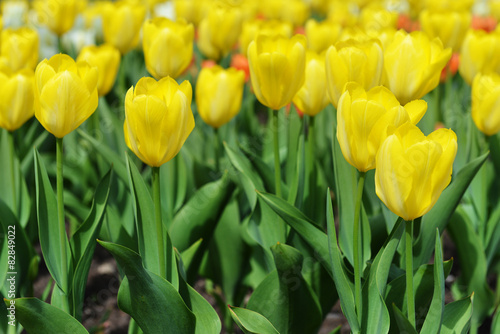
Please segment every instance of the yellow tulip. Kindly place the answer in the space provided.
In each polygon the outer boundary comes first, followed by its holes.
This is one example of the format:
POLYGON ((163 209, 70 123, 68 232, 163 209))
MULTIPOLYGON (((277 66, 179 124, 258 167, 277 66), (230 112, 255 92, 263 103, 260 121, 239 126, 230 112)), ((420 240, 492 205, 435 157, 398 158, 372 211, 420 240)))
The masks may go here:
POLYGON ((325 51, 330 46, 335 44, 338 40, 340 36, 342 28, 339 24, 329 21, 325 21, 319 22, 313 19, 311 19, 306 22, 305 27, 305 32, 307 39, 309 49, 314 51, 318 53, 325 51))
POLYGON ((337 114, 337 138, 343 154, 347 161, 361 172, 365 172, 376 167, 376 155, 380 146, 388 136, 394 132, 396 128, 407 122, 415 124, 423 117, 427 108, 426 102, 422 100, 412 101, 403 107, 387 88, 380 86, 375 87, 366 92, 359 83, 351 82, 346 85, 346 90, 340 98, 337 114))
POLYGON ((184 18, 187 22, 192 23, 197 26, 205 15, 211 5, 211 1, 205 0, 173 0, 176 18, 184 18))
POLYGON ((242 23, 242 15, 241 10, 237 7, 228 7, 220 5, 213 5, 204 19, 199 23, 198 38, 198 46, 201 52, 207 57, 213 60, 218 60, 228 54, 237 41, 241 31, 242 23))
POLYGON ((469 28, 471 21, 471 17, 470 13, 466 11, 456 12, 447 11, 441 12, 432 12, 428 10, 423 10, 420 15, 420 21, 422 30, 432 38, 439 37, 443 43, 444 47, 452 48, 453 52, 459 52, 462 43, 466 33, 469 28))
POLYGON ((110 43, 118 49, 124 54, 136 47, 139 41, 140 31, 142 25, 145 17, 146 11, 145 7, 141 3, 133 1, 121 0, 109 4, 103 14, 103 19, 102 23, 104 39, 106 43, 110 43))
POLYGON ((278 110, 291 102, 295 95, 304 83, 305 75, 305 61, 306 39, 304 35, 296 35, 289 39, 280 36, 274 37, 259 35, 249 46, 248 51, 250 75, 253 89, 258 100, 264 105, 274 110, 278 110))
POLYGON ((293 28, 292 23, 275 20, 263 20, 255 19, 243 23, 242 30, 239 39, 240 52, 246 56, 248 51, 248 47, 253 40, 259 35, 276 36, 282 36, 288 38, 292 37, 293 33, 293 28))
POLYGON ((310 16, 310 9, 308 4, 301 0, 288 0, 284 1, 282 0, 283 3, 281 7, 281 13, 278 19, 292 23, 295 27, 299 27, 303 26, 305 22, 310 16))
POLYGON ((496 73, 489 74, 479 74, 474 78, 472 86, 472 118, 479 130, 489 136, 495 135, 496 133, 500 132, 500 76, 496 73))
POLYGON ((325 94, 326 88, 325 59, 324 54, 320 55, 312 51, 308 51, 306 57, 305 80, 303 85, 293 99, 294 104, 305 114, 311 116, 315 116, 329 104, 329 100, 327 94, 325 94))
POLYGON ((1 32, 1 50, 0 57, 2 57, 4 62, 9 66, 11 70, 15 72, 23 68, 28 68, 32 70, 35 68, 38 63, 38 59, 39 37, 37 31, 33 29, 25 27, 14 29, 9 28, 5 29, 1 32))
POLYGON ((34 93, 33 89, 34 81, 34 74, 32 69, 23 69, 17 72, 0 71, 0 127, 12 132, 19 128, 34 115, 34 93))
POLYGON ((371 39, 364 41, 349 40, 342 42, 338 42, 335 46, 331 46, 326 53, 326 70, 328 94, 331 102, 336 108, 346 82, 354 81, 360 84, 366 91, 374 87, 380 85, 382 74, 384 57, 381 43, 377 40, 371 39))
POLYGON ((166 77, 158 81, 148 77, 144 77, 139 80, 135 88, 131 87, 126 94, 125 103, 125 113, 124 132, 126 144, 143 162, 152 167, 158 167, 172 159, 179 151, 194 127, 194 118, 191 110, 192 88, 189 82, 185 81, 180 85, 172 78, 166 77))
POLYGON ((439 84, 440 76, 442 70, 450 59, 452 53, 450 48, 444 49, 441 40, 438 38, 430 39, 425 33, 418 31, 413 32, 409 34, 402 30, 396 33, 393 40, 384 51, 384 85, 390 89, 401 103, 405 104, 412 100, 419 99, 432 90, 439 84))
POLYGON ((459 70, 461 76, 470 86, 477 73, 483 73, 500 72, 500 57, 497 56, 500 54, 500 32, 496 31, 489 33, 482 30, 474 30, 470 29, 466 35, 461 48, 459 70))
POLYGON ((357 23, 358 18, 358 14, 359 8, 354 4, 349 1, 337 0, 329 0, 328 19, 333 22, 337 23, 344 27, 348 27, 353 26, 357 23))
POLYGON ((215 128, 217 128, 229 122, 239 111, 241 107, 242 98, 245 81, 245 73, 234 68, 230 68, 226 70, 217 65, 209 68, 203 68, 198 77, 195 90, 196 94, 196 101, 198 113, 204 122, 215 128))
POLYGON ((475 1, 473 0, 459 0, 461 1, 453 0, 424 0, 426 1, 419 0, 424 3, 425 3, 425 7, 430 10, 435 11, 444 11, 448 10, 455 11, 466 11, 470 12, 471 8, 475 1))
POLYGON ((78 57, 77 61, 85 60, 90 64, 89 65, 97 67, 98 71, 98 78, 97 87, 99 96, 104 96, 113 88, 120 64, 120 52, 113 46, 109 44, 103 44, 99 46, 88 46, 83 48, 78 57))
POLYGON ((168 76, 176 78, 188 67, 191 62, 193 55, 193 50, 194 28, 192 24, 188 24, 184 19, 179 19, 176 23, 166 18, 155 18, 144 23, 143 30, 143 48, 145 59, 146 67, 149 73, 158 79, 168 76))
POLYGON ((410 123, 406 123, 398 129, 384 141, 377 153, 375 179, 377 195, 390 210, 407 221, 413 220, 426 214, 434 205, 443 191, 451 181, 452 169, 457 150, 457 136, 452 130, 442 128, 425 137, 418 127, 410 123))
POLYGON ((76 16, 80 8, 80 4, 78 0, 35 0, 33 5, 37 12, 38 16, 38 22, 43 25, 48 27, 53 32, 59 36, 61 36, 72 28, 74 24, 76 16))
POLYGON ((361 11, 360 20, 361 25, 366 31, 373 30, 379 30, 389 28, 397 28, 398 16, 399 16, 397 12, 386 10, 382 5, 378 4, 373 4, 375 5, 368 6, 361 11))
POLYGON ((46 59, 39 63, 35 72, 35 115, 44 128, 58 138, 61 138, 74 130, 93 114, 97 107, 98 103, 98 94, 97 89, 98 75, 98 71, 96 67, 91 67, 86 61, 76 62, 70 57, 64 54, 57 54, 48 60, 46 59))

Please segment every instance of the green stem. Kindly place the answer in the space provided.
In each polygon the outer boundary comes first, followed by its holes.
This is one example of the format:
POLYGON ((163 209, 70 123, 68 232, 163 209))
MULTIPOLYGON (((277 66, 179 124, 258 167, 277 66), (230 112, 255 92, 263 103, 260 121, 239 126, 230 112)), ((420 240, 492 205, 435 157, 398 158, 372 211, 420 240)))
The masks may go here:
POLYGON ((415 310, 413 282, 413 252, 412 248, 413 238, 413 220, 409 221, 406 221, 405 231, 406 247, 405 253, 406 255, 406 259, 405 263, 406 267, 406 285, 407 301, 408 319, 414 328, 416 323, 415 318, 415 310))
MULTIPOLYGON (((58 216, 59 230, 60 248, 63 267, 62 274, 63 275, 62 280, 64 286, 63 288, 67 291, 69 290, 68 281, 68 270, 64 268, 68 268, 68 260, 66 244, 67 240, 65 222, 64 203, 63 194, 63 138, 56 138, 56 160, 57 168, 56 172, 57 184, 57 200, 58 216)), ((68 298, 64 298, 64 307, 66 312, 70 313, 69 302, 68 298)))
POLYGON ((214 128, 214 155, 216 172, 218 172, 220 167, 219 156, 220 147, 220 143, 219 130, 216 128, 214 128))
POLYGON ((315 118, 313 116, 309 116, 309 121, 308 134, 307 139, 308 137, 308 148, 310 156, 313 160, 309 162, 314 168, 314 164, 315 160, 314 161, 315 153, 315 143, 314 139, 315 133, 315 127, 314 123, 315 118))
POLYGON ((357 194, 356 200, 354 217, 353 234, 353 250, 354 264, 355 286, 355 300, 358 318, 358 320, 361 313, 362 308, 361 285, 361 273, 362 271, 360 257, 361 254, 359 250, 360 246, 359 240, 360 234, 360 213, 361 209, 362 199, 365 177, 366 176, 365 172, 360 172, 359 176, 357 194))
POLYGON ((273 130, 274 144, 274 156, 275 178, 275 183, 276 195, 281 198, 282 197, 281 186, 281 169, 280 165, 279 142, 279 135, 278 128, 279 130, 278 123, 279 119, 278 110, 273 110, 273 127, 272 132, 273 130))
POLYGON ((163 239, 163 226, 161 212, 160 184, 160 178, 159 167, 152 167, 152 182, 155 211, 156 230, 159 260, 159 275, 164 278, 166 277, 165 260, 165 251, 163 239))
POLYGON ((12 206, 13 212, 16 217, 18 217, 17 197, 16 186, 17 180, 15 176, 16 175, 15 168, 15 151, 13 134, 14 133, 9 131, 7 136, 8 140, 8 145, 10 150, 9 154, 11 173, 12 195, 12 206))

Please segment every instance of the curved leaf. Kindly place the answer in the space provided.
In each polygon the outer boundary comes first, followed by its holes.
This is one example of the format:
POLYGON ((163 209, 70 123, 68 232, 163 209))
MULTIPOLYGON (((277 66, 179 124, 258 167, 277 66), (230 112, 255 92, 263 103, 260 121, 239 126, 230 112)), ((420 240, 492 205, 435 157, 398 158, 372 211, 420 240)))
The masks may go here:
POLYGON ((228 305, 229 310, 234 321, 235 321, 245 334, 279 334, 275 327, 265 317, 258 313, 244 308, 235 307, 228 305))

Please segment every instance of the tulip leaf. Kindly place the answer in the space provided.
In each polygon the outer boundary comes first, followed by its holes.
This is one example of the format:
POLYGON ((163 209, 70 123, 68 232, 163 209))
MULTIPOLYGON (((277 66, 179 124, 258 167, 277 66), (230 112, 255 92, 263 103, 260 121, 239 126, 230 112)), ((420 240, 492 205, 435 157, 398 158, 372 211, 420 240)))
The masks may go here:
MULTIPOLYGON (((434 265, 427 264, 419 267, 417 271, 414 272, 413 280, 415 295, 415 309, 418 310, 416 317, 416 323, 422 323, 424 320, 423 316, 425 312, 420 310, 427 310, 431 302, 432 292, 435 284, 434 279, 434 265)), ((385 296, 386 305, 394 304, 405 313, 406 311, 406 277, 404 273, 393 280, 387 285, 386 298, 385 296)), ((443 262, 444 277, 446 277, 451 271, 453 264, 453 260, 443 262)), ((394 331, 393 324, 395 324, 395 318, 391 308, 390 307, 391 325, 390 333, 399 333, 399 331, 394 331)))
POLYGON ((231 315, 233 319, 245 334, 279 334, 275 327, 262 315, 254 311, 243 308, 236 307, 228 305, 229 310, 231 315))
MULTIPOLYGON (((335 192, 339 210, 339 216, 340 220, 339 225, 339 246, 343 253, 352 265, 353 263, 353 226, 357 187, 357 170, 346 161, 341 151, 334 129, 333 152, 335 187, 335 192)), ((361 263, 364 269, 366 263, 370 258, 370 227, 367 217, 362 204, 360 237, 362 250, 361 253, 362 259, 361 263)))
POLYGON ((252 294, 246 308, 261 314, 267 318, 279 332, 292 334, 313 333, 318 330, 322 322, 321 309, 318 301, 309 285, 303 278, 301 273, 303 256, 299 251, 292 247, 285 244, 279 243, 271 247, 277 269, 271 272, 257 288, 252 294), (302 320, 307 318, 307 322, 302 320))
POLYGON ((181 252, 188 248, 199 239, 210 240, 219 218, 223 211, 224 207, 231 195, 233 187, 226 172, 221 179, 207 184, 200 188, 191 198, 179 211, 174 218, 169 230, 174 246, 181 252))
MULTIPOLYGON (((40 300, 36 298, 19 298, 14 300, 15 302, 15 313, 16 319, 24 328, 28 333, 33 334, 60 333, 85 334, 89 333, 81 323, 67 313, 56 307, 40 300)), ((11 301, 6 299, 4 303, 9 307, 11 301)))
POLYGON ((315 252, 318 260, 324 267, 331 277, 333 278, 333 271, 329 256, 328 237, 320 227, 308 218, 299 210, 284 200, 272 194, 257 192, 258 196, 268 205, 291 227, 304 239, 315 252))
POLYGON ((443 263, 443 258, 439 230, 436 229, 435 253, 433 273, 434 271, 434 289, 433 296, 430 307, 421 330, 422 333, 434 334, 433 333, 439 334, 441 329, 445 304, 445 281, 443 263))
POLYGON ((167 214, 167 226, 173 219, 174 215, 181 207, 186 197, 187 189, 187 167, 182 155, 180 153, 160 169, 161 193, 162 207, 164 207, 167 214))
POLYGON ((414 244, 414 268, 428 262, 434 248, 432 242, 434 238, 433 234, 436 228, 443 232, 451 216, 455 210, 470 183, 487 158, 489 153, 486 153, 470 162, 460 170, 454 178, 449 186, 444 190, 436 204, 422 219, 421 230, 420 234, 414 244))
POLYGON ((242 228, 240 222, 240 213, 237 198, 234 196, 226 206, 215 229, 213 238, 209 247, 209 262, 210 270, 214 277, 214 281, 220 284, 224 296, 227 303, 231 304, 236 303, 235 298, 236 291, 246 263, 246 248, 242 236, 242 228))
MULTIPOLYGON (((472 302, 474 294, 472 296, 450 303, 445 306, 443 317, 443 321, 441 330, 440 334, 465 334, 469 332, 470 323, 473 312, 473 304, 472 302)), ((475 302, 474 305, 478 305, 475 302)))
POLYGON ((63 263, 62 252, 66 252, 66 254, 70 254, 70 247, 65 231, 61 233, 60 229, 65 227, 59 226, 58 220, 56 196, 55 195, 45 167, 38 152, 35 147, 34 153, 36 192, 37 213, 38 221, 40 244, 43 256, 48 269, 55 282, 64 293, 68 294, 70 289, 69 282, 66 275, 63 275, 63 271, 68 272, 72 272, 72 261, 68 255, 67 263, 63 263), (62 246, 66 250, 61 250, 62 246))
POLYGON ((204 298, 186 282, 183 272, 184 265, 180 253, 176 252, 179 270, 179 293, 188 307, 196 316, 196 334, 219 334, 221 331, 221 323, 217 313, 207 300, 204 298))
POLYGON ((494 294, 489 287, 487 281, 487 276, 488 270, 482 240, 477 234, 473 227, 473 224, 461 206, 459 207, 453 216, 453 223, 448 225, 448 230, 452 239, 457 247, 458 257, 461 268, 461 273, 456 282, 452 287, 452 291, 455 297, 461 298, 474 292, 474 311, 472 319, 473 323, 479 325, 488 316, 492 313, 495 305, 495 298, 494 294))
POLYGON ((327 218, 328 240, 329 252, 333 277, 336 289, 338 293, 342 310, 348 321, 353 333, 360 333, 360 328, 355 308, 354 294, 352 284, 347 277, 346 271, 342 265, 342 261, 341 252, 338 246, 334 218, 330 189, 328 189, 327 196, 327 218))
MULTIPOLYGON (((399 309, 394 303, 393 306, 393 314, 395 315, 395 319, 397 324, 397 326, 399 329, 399 333, 412 334, 417 334, 417 332, 413 326, 410 322, 399 309)), ((422 332, 422 334, 424 333, 426 332, 422 332)))
POLYGON ((262 191, 266 190, 265 186, 262 180, 257 172, 256 172, 248 158, 243 155, 240 150, 236 151, 231 148, 224 142, 224 146, 227 154, 230 161, 233 165, 240 173, 240 180, 242 184, 243 189, 248 200, 251 208, 255 208, 257 201, 257 195, 254 190, 262 191))
POLYGON ((142 260, 140 255, 123 246, 107 242, 98 241, 103 247, 110 251, 124 272, 125 276, 120 286, 118 294, 118 305, 120 309, 129 314, 138 324, 145 334, 170 333, 174 334, 183 333, 195 333, 196 317, 188 308, 176 288, 168 281, 148 270, 143 267, 142 260))
MULTIPOLYGON (((128 155, 127 163, 129 172, 129 181, 133 199, 136 224, 138 238, 139 252, 144 260, 146 268, 157 274, 160 272, 158 260, 158 252, 159 246, 157 242, 156 226, 154 212, 154 206, 152 198, 142 176, 133 162, 128 155)), ((175 255, 169 235, 165 232, 164 239, 164 248, 166 251, 166 258, 167 280, 172 283, 175 287, 178 287, 178 279, 175 255)))
POLYGON ((73 309, 76 315, 76 318, 80 319, 87 280, 90 267, 96 244, 96 239, 101 228, 102 223, 107 203, 109 193, 112 170, 110 169, 106 175, 101 180, 97 187, 90 212, 87 218, 73 235, 70 241, 73 257, 73 263, 75 263, 75 271, 73 277, 73 309))
POLYGON ((390 318, 388 310, 384 300, 389 272, 392 261, 402 235, 404 231, 403 219, 399 218, 387 240, 379 251, 369 269, 368 279, 363 286, 362 295, 363 300, 362 309, 362 333, 388 333, 390 325, 390 318))
POLYGON ((77 129, 78 134, 88 141, 94 148, 109 164, 113 165, 113 169, 121 180, 127 185, 129 185, 129 179, 126 165, 123 161, 123 157, 118 154, 114 151, 107 145, 103 145, 103 143, 94 138, 88 134, 84 131, 77 129))
POLYGON ((0 198, 0 268, 4 268, 4 270, 0 270, 0 290, 6 291, 10 290, 6 287, 9 283, 6 279, 9 272, 16 272, 15 279, 15 286, 18 287, 25 286, 28 281, 33 279, 30 274, 30 263, 36 255, 35 251, 25 231, 12 211, 4 201, 0 198), (8 241, 13 232, 15 236, 15 260, 14 269, 10 269, 8 266, 9 254, 8 241), (2 290, 1 287, 5 285, 4 290, 2 290))

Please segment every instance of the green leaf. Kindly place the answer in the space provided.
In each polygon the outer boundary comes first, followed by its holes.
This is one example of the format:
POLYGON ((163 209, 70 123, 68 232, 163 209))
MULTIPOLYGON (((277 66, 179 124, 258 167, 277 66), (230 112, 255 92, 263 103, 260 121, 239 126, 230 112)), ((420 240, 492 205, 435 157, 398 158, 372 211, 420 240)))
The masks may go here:
MULTIPOLYGON (((393 313, 394 313, 397 325, 400 331, 400 333, 411 334, 417 334, 416 330, 413 327, 409 321, 394 303, 393 306, 393 313)), ((422 332, 422 334, 426 333, 422 332)))
POLYGON ((235 303, 235 295, 245 267, 247 263, 246 248, 241 235, 240 213, 238 203, 236 197, 233 197, 231 201, 227 204, 215 229, 213 238, 209 247, 209 261, 210 271, 213 273, 215 282, 220 283, 226 303, 232 304, 235 303))
POLYGON ((302 254, 293 247, 279 243, 271 247, 277 270, 272 271, 257 288, 251 296, 247 306, 248 309, 255 311, 265 316, 274 326, 280 333, 313 333, 318 330, 322 322, 321 309, 319 303, 310 287, 303 277, 301 273, 303 258, 302 254), (302 320, 307 318, 307 322, 302 320))
POLYGON ((269 205, 274 211, 304 239, 315 252, 318 260, 324 267, 333 279, 333 271, 329 256, 328 242, 328 238, 327 236, 320 227, 308 218, 300 211, 286 201, 271 194, 257 192, 258 196, 263 199, 265 203, 269 205))
MULTIPOLYGON (((33 334, 59 333, 88 334, 88 331, 74 318, 65 312, 56 307, 46 303, 36 298, 20 298, 15 300, 15 311, 16 319, 25 329, 28 333, 33 334)), ((10 300, 4 300, 8 307, 10 306, 10 300)))
POLYGON ((225 149, 229 159, 233 165, 240 173, 240 179, 245 193, 252 209, 255 208, 257 201, 257 195, 255 191, 256 190, 262 191, 266 189, 262 180, 259 175, 254 169, 250 161, 245 156, 240 150, 236 151, 231 148, 225 143, 224 144, 225 149))
POLYGON ((226 172, 221 179, 207 184, 200 188, 181 209, 174 218, 169 230, 174 246, 182 252, 189 247, 199 239, 209 240, 212 235, 219 218, 232 192, 232 185, 229 181, 228 175, 226 172))
POLYGON ((443 321, 441 330, 441 334, 464 334, 468 333, 471 319, 473 312, 472 302, 474 294, 472 296, 447 304, 444 311, 443 317, 443 321))
POLYGON ((351 283, 348 278, 348 274, 342 265, 342 259, 341 252, 338 246, 333 211, 331 193, 329 188, 327 194, 327 215, 328 242, 331 265, 332 270, 331 270, 340 301, 342 310, 348 321, 353 333, 360 333, 360 328, 355 308, 354 291, 351 283))
POLYGON ((243 308, 236 307, 228 305, 229 310, 233 319, 242 330, 246 334, 279 334, 275 327, 262 315, 256 312, 243 308))
POLYGON ((64 279, 68 275, 62 275, 63 271, 68 272, 72 272, 72 262, 70 257, 68 257, 68 263, 63 263, 62 254, 63 251, 70 255, 70 248, 66 233, 60 233, 60 227, 58 222, 57 207, 57 201, 44 165, 40 158, 38 151, 34 148, 35 176, 36 184, 37 212, 40 243, 42 252, 45 262, 50 273, 61 290, 68 295, 70 288, 70 282, 64 279), (66 248, 61 251, 61 247, 66 248), (60 239, 63 234, 63 240, 60 239))
MULTIPOLYGON (((432 292, 434 288, 434 265, 427 264, 419 267, 417 271, 414 273, 413 282, 415 293, 415 309, 417 310, 416 319, 416 323, 422 323, 424 320, 424 316, 423 311, 427 311, 432 297, 432 292)), ((394 304, 404 312, 406 312, 406 277, 404 273, 390 282, 387 286, 386 296, 385 300, 387 305, 394 304)), ((453 264, 453 260, 450 260, 443 263, 444 274, 445 278, 451 271, 453 264)), ((389 309, 391 317, 391 325, 394 324, 395 319, 391 309, 389 309)), ((391 326, 391 333, 399 333, 399 331, 394 331, 394 326, 391 326)))
MULTIPOLYGON (((4 287, 3 291, 8 291, 7 285, 9 284, 6 280, 8 272, 16 272, 16 287, 26 286, 26 283, 35 277, 30 277, 29 269, 31 261, 36 255, 31 242, 14 214, 4 201, 0 198, 0 265, 5 269, 0 271, 0 291, 2 286, 4 287), (15 270, 8 270, 8 262, 9 258, 8 247, 8 236, 14 232, 15 238, 15 270)), ((18 287, 18 296, 20 292, 18 287)))
POLYGON ((113 165, 113 169, 123 182, 128 185, 129 181, 127 167, 123 161, 123 156, 121 156, 114 151, 108 146, 97 140, 85 132, 79 129, 77 130, 78 134, 91 143, 94 148, 109 164, 113 165))
POLYGON ((436 334, 440 333, 442 323, 445 304, 445 281, 443 263, 442 247, 441 246, 439 230, 436 228, 435 254, 434 261, 434 290, 432 302, 421 330, 422 333, 436 334))
POLYGON ((363 287, 362 296, 363 300, 362 309, 362 333, 388 333, 390 325, 390 319, 389 312, 385 303, 384 298, 386 291, 387 281, 391 264, 404 230, 403 218, 399 218, 387 240, 379 251, 372 264, 369 270, 368 279, 363 287))
POLYGON ((491 315, 494 309, 495 297, 488 285, 487 280, 488 269, 486 265, 486 259, 481 238, 477 234, 473 227, 473 224, 463 209, 459 207, 453 216, 453 223, 448 226, 448 230, 452 239, 457 247, 458 256, 457 257, 460 262, 461 273, 452 289, 455 296, 459 298, 474 293, 474 311, 472 321, 478 325, 482 323, 487 316, 491 315))
POLYGON ((73 277, 73 308, 77 319, 81 319, 81 314, 88 275, 96 244, 96 239, 101 228, 102 222, 108 199, 112 170, 110 169, 106 175, 102 179, 96 189, 95 195, 89 215, 85 221, 78 229, 71 238, 70 242, 73 255, 73 261, 76 265, 73 277))
MULTIPOLYGON (((357 187, 357 170, 346 161, 342 153, 335 134, 336 124, 334 128, 333 153, 335 185, 335 192, 339 210, 339 245, 345 257, 353 264, 353 226, 357 187)), ((367 262, 370 258, 371 249, 370 248, 370 225, 362 204, 360 237, 362 250, 361 253, 362 259, 361 264, 364 268, 367 262)))
POLYGON ((177 256, 180 277, 179 280, 179 293, 188 307, 196 316, 196 334, 219 334, 221 331, 221 323, 217 313, 207 300, 203 297, 187 283, 182 275, 182 269, 184 266, 180 253, 177 252, 177 256))
POLYGON ((488 152, 481 156, 473 160, 460 170, 451 183, 443 192, 436 204, 422 219, 421 232, 414 245, 414 268, 419 266, 428 262, 433 250, 433 235, 436 228, 443 232, 451 216, 455 210, 470 183, 482 165, 488 157, 488 152))
POLYGON ((126 277, 123 280, 118 293, 118 306, 125 312, 131 315, 141 328, 145 334, 169 333, 176 334, 184 334, 195 333, 196 317, 188 308, 174 286, 166 280, 143 267, 141 258, 138 254, 127 248, 113 243, 98 241, 103 247, 110 251, 123 270, 126 277))
MULTIPOLYGON (((133 196, 134 208, 138 238, 139 249, 139 253, 144 260, 145 267, 152 272, 159 274, 160 270, 158 259, 158 250, 160 248, 157 242, 156 227, 154 212, 154 206, 152 198, 142 176, 128 155, 127 165, 128 164, 130 188, 133 196)), ((166 258, 167 280, 173 284, 177 289, 178 285, 178 279, 175 255, 168 233, 164 233, 164 248, 166 251, 166 258)))

